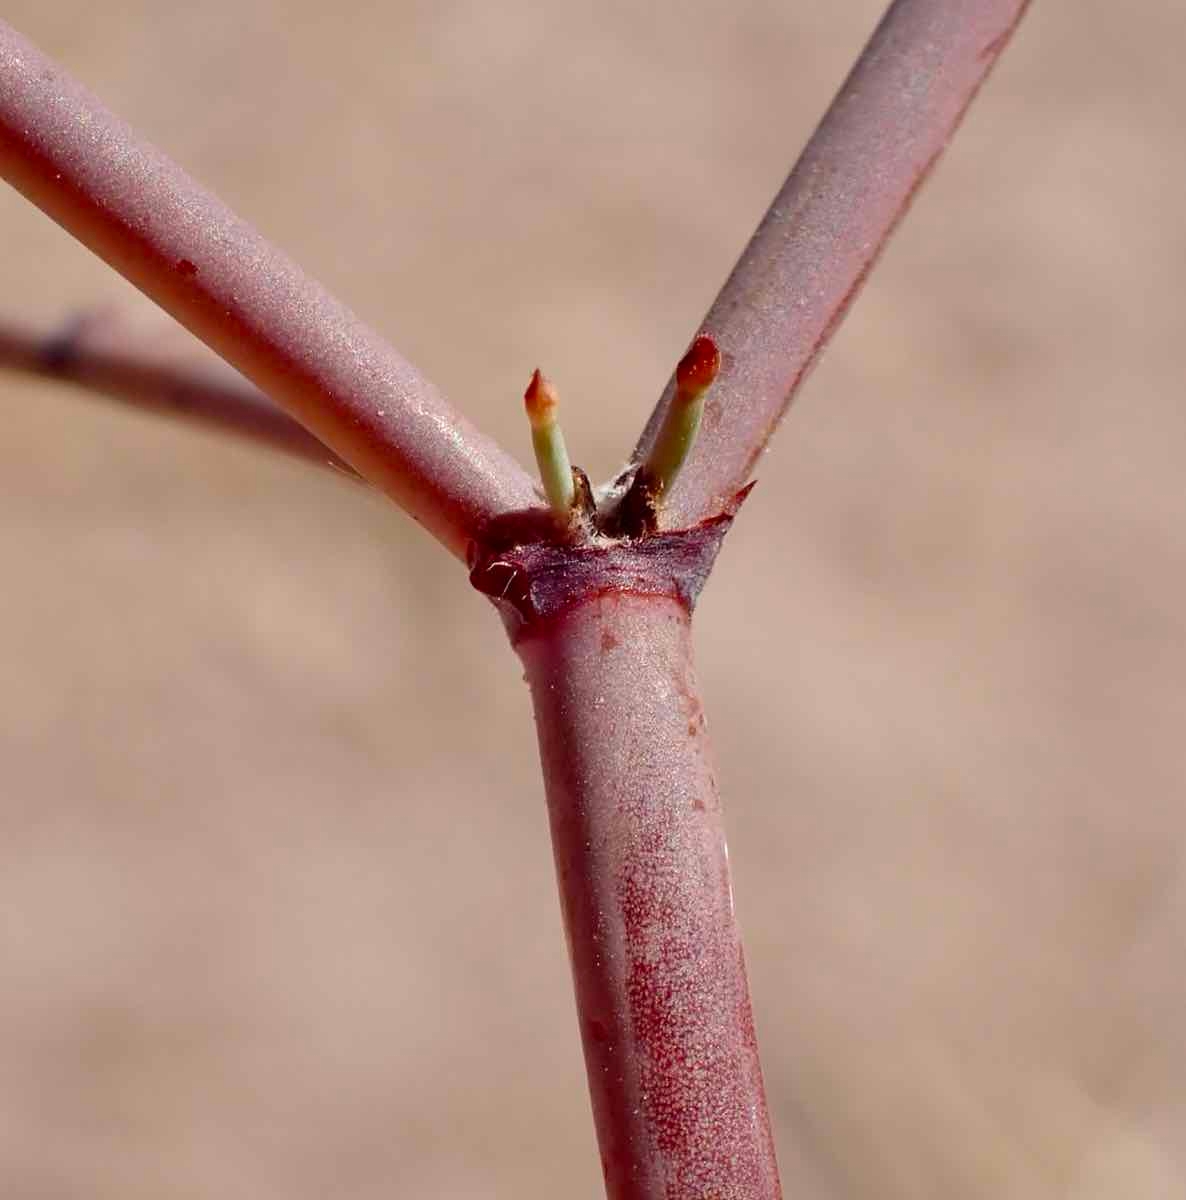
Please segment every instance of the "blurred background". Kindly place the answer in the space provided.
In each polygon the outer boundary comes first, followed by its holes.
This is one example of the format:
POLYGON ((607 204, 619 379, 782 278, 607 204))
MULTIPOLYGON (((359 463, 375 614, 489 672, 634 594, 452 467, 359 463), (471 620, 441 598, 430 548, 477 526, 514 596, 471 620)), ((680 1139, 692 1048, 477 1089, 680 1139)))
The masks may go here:
MULTIPOLYGON (((784 426, 697 614, 699 664, 730 824, 736 891, 788 1197, 1186 1197, 1186 821, 1181 699, 1186 672, 1183 339, 1182 7, 1171 0, 1036 6, 784 426)), ((21 1200, 591 1197, 601 1193, 559 919, 527 691, 495 616, 452 560, 388 504, 327 473, 51 384, 3 376, 0 643, 0 1195, 21 1200)), ((622 462, 679 353, 880 13, 879 0, 846 3, 314 3, 9 0, 4 15, 384 332, 479 424, 530 461, 519 396, 536 364, 557 381, 574 458, 599 477, 622 462)), ((51 326, 100 305, 168 338, 163 317, 7 188, 0 195, 6 314, 51 326)))

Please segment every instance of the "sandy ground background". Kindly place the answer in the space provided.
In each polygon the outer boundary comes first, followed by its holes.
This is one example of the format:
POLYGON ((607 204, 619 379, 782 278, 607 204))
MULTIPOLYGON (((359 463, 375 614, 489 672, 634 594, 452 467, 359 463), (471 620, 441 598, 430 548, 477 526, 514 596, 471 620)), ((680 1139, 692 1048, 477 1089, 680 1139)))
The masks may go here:
MULTIPOLYGON (((788 1197, 1186 1197, 1186 832, 1182 694, 1186 671, 1186 409, 1183 405, 1182 7, 1174 0, 1038 5, 783 429, 700 608, 699 661, 729 814, 738 899, 788 1197)), ((0 1196, 17 1200, 591 1197, 601 1194, 559 923, 527 694, 495 619, 449 559, 395 510, 330 475, 51 386, 4 378, 0 494, 0 1196)), ((4 14, 379 326, 485 428, 528 457, 518 396, 537 362, 557 380, 577 461, 604 476, 623 458, 670 368, 879 13, 879 3, 312 3, 8 0, 4 14)), ((8 190, 0 194, 4 311, 49 323, 98 303, 152 324, 149 306, 8 190)))

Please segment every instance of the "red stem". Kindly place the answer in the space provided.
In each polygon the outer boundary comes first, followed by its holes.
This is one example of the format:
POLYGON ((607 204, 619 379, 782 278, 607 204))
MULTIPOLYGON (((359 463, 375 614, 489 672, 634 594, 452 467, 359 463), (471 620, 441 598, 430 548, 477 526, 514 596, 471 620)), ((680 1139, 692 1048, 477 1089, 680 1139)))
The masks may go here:
MULTIPOLYGON (((669 527, 687 526, 714 512, 745 482, 807 372, 837 326, 915 192, 947 144, 964 113, 1024 13, 1028 0, 896 0, 887 12, 760 225, 702 325, 723 351, 723 369, 709 396, 698 440, 664 504, 663 523, 669 527)), ((640 441, 634 457, 645 459, 675 388, 671 381, 640 441)))
POLYGON ((159 151, 137 138, 129 128, 10 27, 0 21, 0 175, 201 338, 424 525, 453 552, 463 557, 468 543, 495 516, 539 505, 533 483, 514 460, 449 408, 433 387, 370 329, 159 151))
POLYGON ((233 372, 215 359, 211 369, 198 368, 172 359, 144 341, 134 342, 120 328, 110 329, 104 320, 82 317, 55 334, 20 327, 11 322, 0 323, 0 368, 66 381, 136 408, 176 416, 244 437, 315 464, 332 467, 356 479, 356 473, 343 460, 245 380, 235 380, 233 372))
POLYGON ((666 596, 600 592, 523 631, 517 644, 533 697, 563 912, 573 970, 579 1020, 609 1200, 774 1200, 781 1195, 755 1039, 741 945, 735 918, 719 798, 691 658, 690 619, 683 602, 666 596))
MULTIPOLYGON (((537 506, 535 488, 515 462, 455 415, 415 371, 335 300, 0 22, 0 173, 202 338, 460 554, 474 539, 473 579, 503 606, 531 686, 593 1106, 610 1200, 776 1200, 780 1195, 714 778, 692 666, 688 606, 712 561, 694 562, 664 535, 643 539, 620 560, 602 546, 527 545, 501 516, 537 506)), ((1022 15, 1027 0, 895 0, 704 322, 723 352, 723 372, 712 392, 698 442, 665 502, 664 524, 685 527, 726 508, 774 430, 787 404, 1022 15)), ((671 387, 640 442, 639 457, 650 447, 671 387)))

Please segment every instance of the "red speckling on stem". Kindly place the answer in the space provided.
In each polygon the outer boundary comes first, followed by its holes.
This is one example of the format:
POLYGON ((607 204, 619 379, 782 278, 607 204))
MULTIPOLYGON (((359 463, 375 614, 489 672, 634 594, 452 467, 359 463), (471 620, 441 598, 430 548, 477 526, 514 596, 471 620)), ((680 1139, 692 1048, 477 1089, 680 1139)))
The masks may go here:
POLYGON ((581 1030, 610 1200, 776 1200, 780 1195, 729 877, 718 792, 691 663, 690 605, 709 568, 734 498, 803 378, 1024 12, 1027 0, 895 0, 734 270, 641 439, 636 457, 643 461, 674 395, 698 387, 724 362, 699 439, 663 504, 664 532, 644 531, 629 548, 559 544, 537 521, 530 539, 520 510, 538 510, 532 482, 512 460, 453 413, 426 381, 338 303, 18 36, 0 22, 0 171, 19 189, 264 388, 471 564, 473 581, 503 609, 532 692, 581 1030))
POLYGON ((686 603, 673 597, 599 591, 520 633, 517 644, 532 694, 579 1019, 607 1194, 613 1200, 775 1200, 781 1195, 757 1052, 740 936, 736 925, 720 801, 692 664, 690 618, 686 603))

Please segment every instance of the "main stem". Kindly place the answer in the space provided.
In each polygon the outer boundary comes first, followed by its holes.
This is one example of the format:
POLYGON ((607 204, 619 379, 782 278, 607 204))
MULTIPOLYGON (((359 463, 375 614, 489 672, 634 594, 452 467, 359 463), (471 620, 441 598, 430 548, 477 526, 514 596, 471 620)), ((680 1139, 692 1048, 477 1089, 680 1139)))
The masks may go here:
POLYGON ((534 703, 561 900, 601 1159, 610 1200, 776 1200, 781 1195, 756 1045, 741 943, 735 918, 721 808, 692 661, 689 613, 680 599, 600 591, 519 635, 518 645, 534 703))

